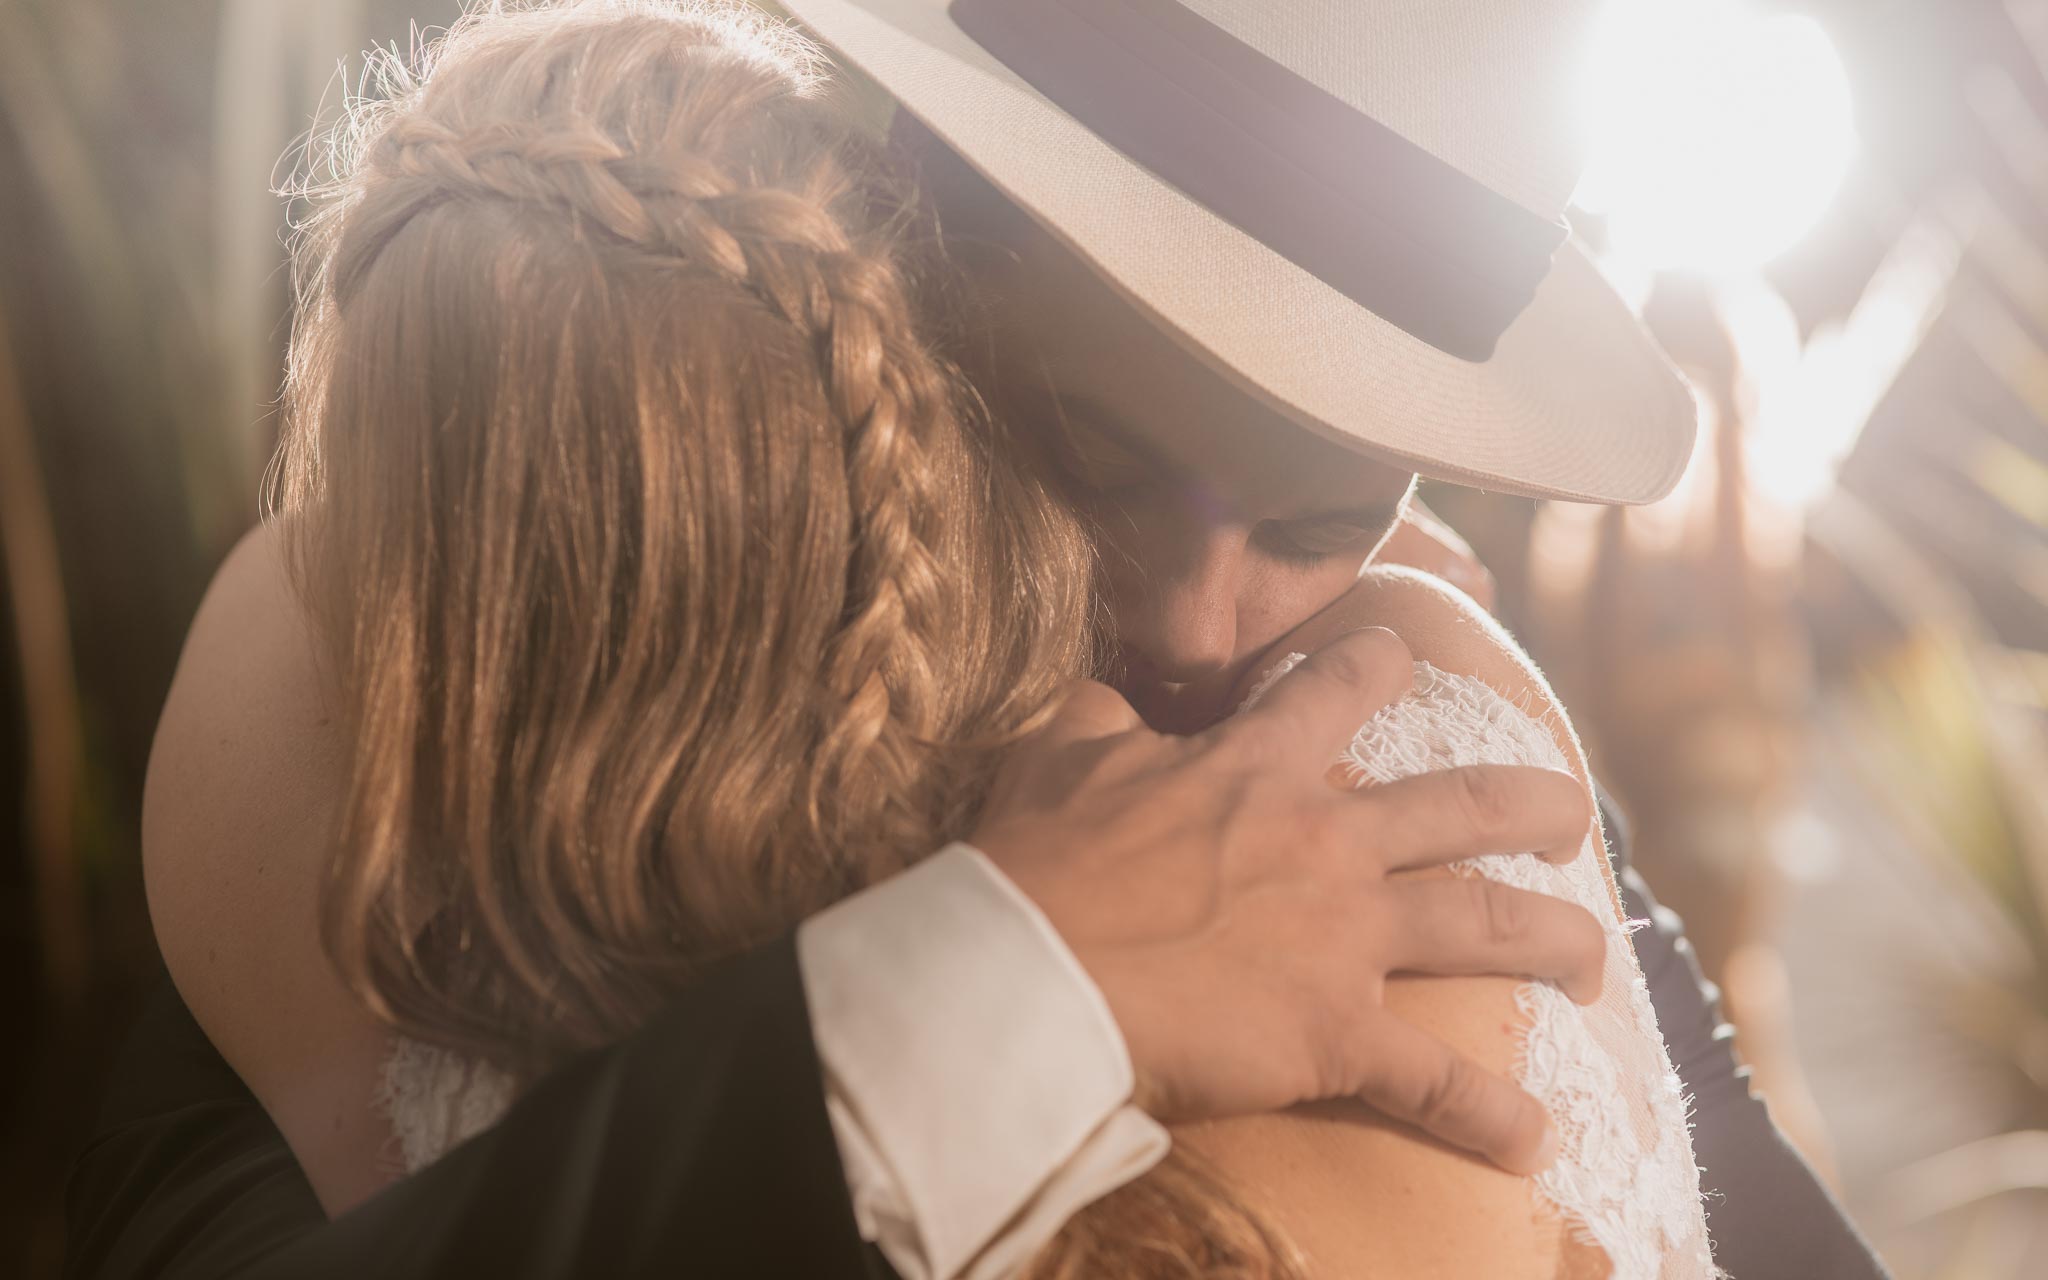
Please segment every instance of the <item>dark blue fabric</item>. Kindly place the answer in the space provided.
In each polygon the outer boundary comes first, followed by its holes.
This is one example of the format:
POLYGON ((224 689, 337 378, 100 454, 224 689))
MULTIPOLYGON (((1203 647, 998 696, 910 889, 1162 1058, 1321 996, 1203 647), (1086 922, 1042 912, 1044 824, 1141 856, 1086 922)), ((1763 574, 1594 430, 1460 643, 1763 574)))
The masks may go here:
POLYGON ((1720 1016, 1718 988, 1703 976, 1679 916, 1658 904, 1629 860, 1626 824, 1603 794, 1601 805, 1627 916, 1652 922, 1632 937, 1671 1058, 1691 1100, 1694 1151, 1701 1170, 1715 1260, 1734 1280, 1884 1280, 1889 1274, 1836 1201, 1772 1122, 1765 1102, 1749 1090, 1750 1073, 1736 1053, 1734 1029, 1720 1016))

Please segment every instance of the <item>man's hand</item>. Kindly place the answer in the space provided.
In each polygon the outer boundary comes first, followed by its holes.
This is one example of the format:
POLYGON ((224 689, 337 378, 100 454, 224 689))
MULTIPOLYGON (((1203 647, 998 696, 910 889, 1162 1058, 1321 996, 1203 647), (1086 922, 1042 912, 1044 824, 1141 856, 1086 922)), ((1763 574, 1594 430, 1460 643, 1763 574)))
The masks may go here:
POLYGON ((1546 1167, 1555 1151, 1543 1109, 1530 1097, 1385 1011, 1381 997, 1388 972, 1515 974, 1557 979, 1580 1002, 1597 997, 1605 943, 1598 922, 1574 904, 1475 878, 1395 878, 1392 874, 1491 852, 1538 850, 1563 860, 1576 854, 1593 818, 1584 790, 1570 775, 1532 767, 1484 766, 1433 773, 1362 791, 1338 790, 1324 776, 1338 751, 1363 722, 1410 687, 1409 651, 1388 631, 1373 628, 1344 636, 1291 671, 1252 709, 1193 738, 1155 735, 1116 693, 1096 683, 1078 686, 1051 725, 1006 764, 973 842, 1040 906, 1102 991, 1127 1041, 1139 1083, 1139 1104, 1166 1121, 1260 1112, 1311 1099, 1354 1096, 1517 1173, 1546 1167))

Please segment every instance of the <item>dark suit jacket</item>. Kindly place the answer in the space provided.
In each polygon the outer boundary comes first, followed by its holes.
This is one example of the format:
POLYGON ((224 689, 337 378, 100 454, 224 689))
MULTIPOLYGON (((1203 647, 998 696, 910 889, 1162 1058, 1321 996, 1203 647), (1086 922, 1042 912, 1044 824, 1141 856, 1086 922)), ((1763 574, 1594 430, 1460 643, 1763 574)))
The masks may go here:
MULTIPOLYGON (((68 1191, 71 1275, 82 1280, 420 1279, 476 1275, 501 1280, 707 1276, 876 1279, 894 1275, 856 1228, 829 1124, 795 952, 788 938, 724 968, 623 1044, 576 1060, 526 1095, 497 1126, 335 1221, 327 1222, 282 1137, 167 984, 138 1027, 117 1070, 98 1134, 75 1162, 68 1191)), ((1634 939, 1675 1064, 1694 1100, 1694 1147, 1704 1173, 1716 1260, 1738 1280, 1883 1277, 1882 1266, 1755 1099, 1675 915, 1659 909, 1621 858, 1628 913, 1655 921, 1634 939)))

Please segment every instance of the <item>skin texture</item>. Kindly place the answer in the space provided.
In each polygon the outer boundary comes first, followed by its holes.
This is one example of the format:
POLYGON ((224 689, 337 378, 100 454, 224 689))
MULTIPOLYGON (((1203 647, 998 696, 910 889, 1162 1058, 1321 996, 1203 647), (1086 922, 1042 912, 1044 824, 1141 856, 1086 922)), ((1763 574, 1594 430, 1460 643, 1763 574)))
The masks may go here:
POLYGON ((265 1103, 331 1215, 363 1199, 399 1171, 388 1125, 372 1102, 389 1041, 383 1027, 350 995, 320 949, 318 899, 322 859, 346 786, 343 730, 278 554, 278 532, 267 525, 247 535, 224 562, 195 617, 159 724, 145 787, 142 822, 145 883, 158 942, 179 993, 221 1053, 265 1103))

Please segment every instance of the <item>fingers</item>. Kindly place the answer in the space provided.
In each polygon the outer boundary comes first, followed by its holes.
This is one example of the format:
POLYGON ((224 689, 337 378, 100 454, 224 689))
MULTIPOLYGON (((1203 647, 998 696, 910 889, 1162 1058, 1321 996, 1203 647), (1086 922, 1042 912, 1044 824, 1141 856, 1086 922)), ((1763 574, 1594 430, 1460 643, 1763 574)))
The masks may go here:
POLYGON ((1392 1015, 1384 1013, 1361 1024, 1353 1051, 1352 1093, 1391 1116, 1411 1124, 1456 1147, 1482 1155, 1513 1174, 1534 1175, 1554 1162, 1558 1145, 1544 1109, 1523 1090, 1473 1064, 1438 1041, 1392 1015))
POLYGON ((1056 748, 1116 735, 1144 727, 1141 718, 1124 698, 1108 686, 1094 681, 1080 680, 1070 685, 1061 703, 1048 722, 1031 740, 1042 747, 1056 748))
POLYGON ((1387 969, 1445 975, 1511 974, 1557 981, 1575 1002, 1589 1004, 1600 996, 1606 941, 1597 919, 1575 903, 1472 876, 1413 880, 1385 886, 1385 890, 1399 895, 1399 917, 1386 927, 1379 940, 1387 969))
POLYGON ((1344 798, 1363 847, 1377 849, 1387 870, 1436 865, 1485 853, 1537 852, 1554 862, 1569 862, 1579 851, 1593 823, 1591 803, 1584 787, 1569 773, 1535 766, 1479 765, 1421 774, 1373 787, 1344 798))
POLYGON ((1362 724, 1413 686, 1413 661, 1406 647, 1390 630, 1367 628, 1346 634, 1316 652, 1279 680, 1254 707, 1209 731, 1216 739, 1263 751, 1278 766, 1310 768, 1317 776, 1362 724))

